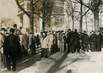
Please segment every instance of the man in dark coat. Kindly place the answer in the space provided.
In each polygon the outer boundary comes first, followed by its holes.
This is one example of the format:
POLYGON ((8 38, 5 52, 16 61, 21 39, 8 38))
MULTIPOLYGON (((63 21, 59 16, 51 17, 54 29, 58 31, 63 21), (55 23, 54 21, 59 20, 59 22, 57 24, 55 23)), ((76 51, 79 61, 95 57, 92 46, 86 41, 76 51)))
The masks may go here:
POLYGON ((80 50, 80 44, 79 39, 80 41, 79 36, 79 32, 78 34, 77 30, 76 28, 74 34, 72 38, 74 39, 74 52, 77 52, 75 51, 79 52, 80 50))
POLYGON ((36 48, 39 48, 41 46, 40 37, 41 36, 37 35, 36 40, 36 48))
POLYGON ((64 45, 64 51, 67 52, 67 46, 66 48, 67 42, 66 41, 67 39, 65 33, 63 33, 64 45))
POLYGON ((31 51, 31 55, 34 55, 36 53, 36 49, 35 51, 36 47, 35 44, 36 46, 36 40, 35 42, 36 37, 32 34, 30 34, 29 37, 29 48, 31 51))
POLYGON ((14 72, 16 69, 16 58, 17 50, 19 47, 20 46, 19 41, 17 38, 18 37, 14 35, 15 30, 11 28, 10 30, 10 34, 5 38, 4 43, 4 53, 6 57, 6 59, 7 69, 10 70, 12 69, 14 72))
POLYGON ((85 30, 81 35, 80 37, 81 41, 81 46, 82 50, 87 51, 88 51, 89 47, 88 48, 89 41, 89 37, 87 33, 86 32, 85 30))
POLYGON ((102 39, 103 36, 102 35, 99 31, 98 33, 100 34, 97 34, 96 43, 96 51, 101 51, 102 39))
POLYGON ((65 38, 67 45, 68 53, 71 52, 70 43, 72 33, 71 29, 68 29, 66 37, 66 40, 65 38))
POLYGON ((70 48, 72 53, 75 53, 76 51, 79 52, 80 48, 79 36, 79 32, 78 34, 77 29, 75 29, 75 31, 71 33, 70 42, 70 48))
POLYGON ((96 40, 97 36, 95 32, 93 32, 90 37, 90 47, 91 51, 96 51, 96 40))

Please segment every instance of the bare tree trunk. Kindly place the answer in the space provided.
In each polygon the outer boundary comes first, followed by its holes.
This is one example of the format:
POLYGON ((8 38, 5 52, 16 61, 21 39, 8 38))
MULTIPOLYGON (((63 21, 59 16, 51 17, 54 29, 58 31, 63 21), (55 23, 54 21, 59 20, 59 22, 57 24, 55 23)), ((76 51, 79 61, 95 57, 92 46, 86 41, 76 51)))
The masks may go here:
POLYGON ((45 1, 43 0, 43 12, 42 23, 42 32, 46 31, 45 30, 45 1))
POLYGON ((99 29, 99 13, 100 12, 97 11, 93 12, 94 16, 94 30, 96 33, 99 29))
POLYGON ((82 17, 83 19, 82 14, 82 0, 81 1, 80 12, 80 32, 82 32, 82 17))
POLYGON ((30 33, 34 34, 34 13, 33 4, 33 0, 30 0, 30 13, 29 13, 23 8, 22 7, 19 2, 19 0, 15 0, 16 3, 19 8, 29 17, 30 21, 30 33))
POLYGON ((42 24, 42 32, 46 31, 45 30, 45 13, 43 12, 42 24))
POLYGON ((72 13, 72 30, 74 30, 74 13, 72 13))
POLYGON ((42 23, 42 32, 46 31, 45 30, 45 26, 46 22, 45 24, 46 11, 46 7, 48 0, 43 0, 43 9, 42 14, 43 12, 42 23))
POLYGON ((34 15, 33 11, 34 13, 33 9, 34 11, 33 6, 33 0, 31 0, 31 4, 30 2, 31 6, 30 4, 31 9, 31 13, 30 16, 31 14, 30 19, 30 31, 33 35, 34 33, 34 15))
POLYGON ((86 31, 88 31, 88 24, 87 15, 86 18, 86 31))

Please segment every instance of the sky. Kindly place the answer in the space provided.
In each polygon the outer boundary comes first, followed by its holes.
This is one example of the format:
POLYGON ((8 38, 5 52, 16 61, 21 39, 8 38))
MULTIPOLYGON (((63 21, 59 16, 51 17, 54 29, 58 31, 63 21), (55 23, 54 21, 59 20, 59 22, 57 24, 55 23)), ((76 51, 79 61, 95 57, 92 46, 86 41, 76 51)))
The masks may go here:
POLYGON ((17 15, 17 6, 15 2, 15 0, 0 0, 0 18, 4 17, 9 18, 15 18, 17 15))

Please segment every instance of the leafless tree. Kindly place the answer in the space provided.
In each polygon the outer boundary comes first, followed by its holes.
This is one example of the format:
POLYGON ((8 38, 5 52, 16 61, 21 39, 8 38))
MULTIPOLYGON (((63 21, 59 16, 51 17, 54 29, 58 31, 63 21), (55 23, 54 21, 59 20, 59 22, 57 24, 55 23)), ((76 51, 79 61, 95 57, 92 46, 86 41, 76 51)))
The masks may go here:
POLYGON ((100 8, 103 3, 102 0, 88 0, 88 2, 86 4, 85 2, 81 0, 77 0, 78 2, 79 3, 84 6, 88 8, 90 10, 91 10, 94 16, 94 24, 95 28, 94 26, 95 31, 98 31, 99 29, 99 16, 100 8), (82 2, 81 3, 81 1, 82 1, 82 2))
MULTIPOLYGON (((15 0, 16 4, 17 4, 18 8, 20 8, 23 12, 24 13, 29 17, 30 21, 30 28, 32 33, 34 33, 34 27, 33 29, 34 24, 33 26, 34 22, 34 14, 41 18, 42 20, 42 30, 44 33, 45 29, 45 26, 47 22, 51 21, 50 20, 51 15, 52 11, 51 12, 53 4, 52 2, 51 4, 52 0, 30 0, 30 11, 29 12, 27 11, 21 6, 19 1, 21 0, 15 0)), ((49 23, 48 23, 48 24, 49 24, 49 23)))
POLYGON ((75 20, 80 22, 80 32, 82 32, 82 24, 83 16, 84 16, 88 13, 89 9, 88 8, 84 11, 83 12, 83 8, 82 4, 79 3, 75 0, 67 0, 68 6, 69 4, 67 11, 68 15, 71 16, 72 20, 72 29, 74 29, 74 24, 75 20), (74 15, 78 13, 80 15, 74 15), (80 8, 78 7, 80 4, 80 8), (80 9, 80 10, 79 11, 79 9, 80 9))
POLYGON ((72 22, 72 30, 74 30, 74 22, 75 18, 74 20, 75 16, 76 15, 74 15, 76 11, 76 3, 74 3, 70 0, 67 0, 67 8, 66 13, 67 11, 68 16, 71 16, 72 22))
POLYGON ((53 10, 54 2, 53 0, 43 0, 42 11, 42 21, 43 19, 42 24, 43 25, 42 28, 43 33, 45 30, 45 25, 52 26, 50 24, 51 20, 52 10, 53 10))

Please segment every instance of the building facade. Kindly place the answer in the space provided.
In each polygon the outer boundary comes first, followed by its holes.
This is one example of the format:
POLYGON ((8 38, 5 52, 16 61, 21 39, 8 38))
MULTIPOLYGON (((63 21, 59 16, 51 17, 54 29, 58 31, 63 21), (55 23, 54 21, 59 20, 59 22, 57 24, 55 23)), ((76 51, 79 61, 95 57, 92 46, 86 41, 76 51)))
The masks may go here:
MULTIPOLYGON (((30 30, 30 20, 28 16, 20 9, 18 7, 18 13, 19 23, 23 29, 24 32, 27 32, 25 31, 29 32, 30 30)), ((23 9, 25 9, 25 11, 29 13, 30 11, 30 0, 19 0, 19 2, 23 9)), ((34 15, 34 32, 40 32, 40 28, 41 20, 38 16, 34 15)))
MULTIPOLYGON (((54 0, 53 4, 54 2, 52 9, 51 17, 49 18, 51 18, 50 25, 52 26, 46 26, 45 24, 45 30, 48 31, 55 30, 53 31, 64 30, 68 28, 67 26, 70 26, 66 24, 68 24, 65 19, 66 19, 65 14, 66 16, 65 11, 65 4, 64 0, 54 0)), ((27 15, 23 13, 23 11, 18 8, 18 15, 19 21, 21 25, 22 26, 24 31, 28 30, 30 27, 30 21, 27 15)), ((34 32, 41 32, 42 30, 42 19, 34 14, 34 32)), ((28 0, 20 0, 20 4, 28 13, 30 10, 30 1, 28 0)))
POLYGON ((52 30, 56 30, 54 31, 59 30, 64 30, 64 29, 63 25, 64 26, 65 25, 64 22, 64 16, 65 18, 64 9, 64 1, 62 0, 55 0, 54 3, 52 14, 52 24, 53 22, 52 26, 52 30), (61 27, 62 27, 63 27, 62 29, 61 27))

